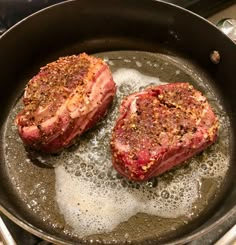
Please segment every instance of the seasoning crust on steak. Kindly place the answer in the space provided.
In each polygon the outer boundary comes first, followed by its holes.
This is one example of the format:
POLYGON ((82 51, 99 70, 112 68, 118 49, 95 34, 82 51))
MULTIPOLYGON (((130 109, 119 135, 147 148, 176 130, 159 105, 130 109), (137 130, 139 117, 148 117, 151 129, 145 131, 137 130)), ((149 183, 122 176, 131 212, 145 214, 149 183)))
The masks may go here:
POLYGON ((19 134, 25 144, 42 151, 50 153, 57 152, 73 143, 73 139, 96 124, 99 119, 104 116, 109 105, 112 101, 116 91, 116 87, 108 66, 102 59, 93 57, 84 53, 79 55, 74 55, 60 58, 56 61, 48 64, 40 69, 40 72, 29 81, 25 90, 23 101, 25 108, 16 116, 16 123, 18 127, 19 134))
POLYGON ((218 126, 218 121, 211 107, 204 96, 192 86, 187 83, 171 83, 168 84, 149 88, 142 92, 138 92, 128 96, 123 101, 120 107, 120 114, 113 131, 111 142, 111 147, 113 155, 113 165, 120 174, 132 180, 140 181, 144 181, 161 174, 188 159, 194 155, 202 151, 216 141, 219 124, 218 126))

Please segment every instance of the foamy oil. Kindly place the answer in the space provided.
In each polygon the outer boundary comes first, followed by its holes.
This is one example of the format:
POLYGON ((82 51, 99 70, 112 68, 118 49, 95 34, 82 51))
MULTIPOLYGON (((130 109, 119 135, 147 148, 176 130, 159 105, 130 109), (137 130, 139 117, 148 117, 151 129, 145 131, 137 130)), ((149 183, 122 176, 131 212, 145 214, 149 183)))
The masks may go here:
POLYGON ((98 123, 95 127, 79 137, 76 144, 58 155, 50 156, 37 153, 25 148, 19 138, 14 122, 14 118, 23 105, 20 99, 8 119, 5 135, 5 154, 8 171, 18 194, 29 210, 38 215, 38 219, 66 237, 75 239, 80 238, 96 241, 105 242, 118 241, 122 242, 131 241, 141 241, 175 232, 183 227, 196 218, 211 205, 219 192, 229 167, 229 120, 223 109, 219 99, 204 74, 196 72, 192 66, 170 55, 130 51, 117 51, 97 54, 106 61, 112 71, 114 80, 117 86, 117 93, 113 103, 105 118, 98 123), (130 181, 119 175, 114 169, 111 162, 110 139, 113 126, 118 116, 119 106, 123 98, 131 93, 140 91, 152 85, 159 85, 171 82, 189 82, 202 92, 208 99, 219 119, 220 123, 219 137, 216 143, 184 164, 158 177, 153 178, 149 181, 141 183, 130 181), (44 166, 54 166, 50 168, 44 166))

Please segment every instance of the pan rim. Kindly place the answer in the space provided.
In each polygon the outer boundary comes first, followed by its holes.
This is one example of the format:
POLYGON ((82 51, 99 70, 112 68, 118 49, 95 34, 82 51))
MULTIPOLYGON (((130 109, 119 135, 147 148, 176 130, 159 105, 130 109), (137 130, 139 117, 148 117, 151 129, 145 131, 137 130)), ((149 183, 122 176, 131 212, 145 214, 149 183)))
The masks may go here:
MULTIPOLYGON (((39 15, 43 12, 45 12, 54 8, 56 8, 60 6, 70 4, 74 2, 79 2, 79 0, 63 0, 63 2, 53 4, 53 5, 46 7, 31 14, 25 17, 21 20, 16 23, 3 33, 0 37, 0 41, 5 38, 6 35, 14 30, 19 26, 26 21, 27 21, 33 17, 39 15)), ((143 1, 152 2, 158 2, 162 4, 171 6, 175 8, 185 12, 194 16, 202 21, 206 22, 209 25, 223 34, 228 40, 229 41, 235 45, 235 42, 227 35, 223 32, 219 30, 219 28, 208 20, 201 16, 189 10, 177 5, 173 3, 166 2, 163 0, 145 0, 143 1)), ((123 1, 121 0, 116 0, 119 1, 123 1)), ((91 1, 93 0, 89 0, 91 1)), ((96 1, 98 0, 94 0, 96 1)))
MULTIPOLYGON (((65 245, 72 245, 76 243, 66 241, 53 235, 50 235, 42 230, 39 229, 28 222, 19 218, 16 217, 16 215, 12 215, 10 211, 9 211, 0 204, 0 212, 1 212, 12 221, 28 232, 41 238, 46 240, 47 241, 56 243, 61 242, 58 244, 65 245)), ((197 239, 206 234, 218 226, 222 224, 225 220, 229 218, 236 213, 236 207, 235 205, 232 209, 219 219, 204 229, 195 233, 191 235, 187 235, 182 238, 176 239, 176 240, 172 242, 164 243, 167 245, 173 245, 184 244, 188 242, 190 242, 197 239)))
MULTIPOLYGON (((68 242, 61 238, 59 238, 53 235, 50 235, 42 230, 39 229, 28 222, 14 215, 5 207, 0 203, 0 211, 10 219, 22 228, 29 232, 46 240, 50 242, 56 242, 62 244, 75 244, 72 242, 68 242)), ((236 205, 233 208, 220 218, 206 228, 191 235, 187 235, 182 238, 177 238, 174 242, 166 243, 170 245, 177 244, 181 244, 189 242, 202 236, 206 234, 212 230, 217 226, 221 224, 228 218, 232 215, 236 213, 236 205)), ((65 4, 69 4, 73 2, 78 2, 78 0, 68 0, 63 2, 55 4, 40 10, 26 17, 7 30, 0 38, 0 41, 5 38, 6 35, 14 30, 24 22, 29 20, 33 17, 51 9, 65 4)), ((206 22, 216 29, 219 29, 210 22, 202 17, 188 10, 171 3, 168 3, 161 0, 146 0, 152 2, 159 2, 163 4, 172 6, 190 14, 198 18, 202 19, 202 21, 206 22)), ((233 43, 233 42, 227 35, 223 34, 227 37, 229 41, 233 43)))

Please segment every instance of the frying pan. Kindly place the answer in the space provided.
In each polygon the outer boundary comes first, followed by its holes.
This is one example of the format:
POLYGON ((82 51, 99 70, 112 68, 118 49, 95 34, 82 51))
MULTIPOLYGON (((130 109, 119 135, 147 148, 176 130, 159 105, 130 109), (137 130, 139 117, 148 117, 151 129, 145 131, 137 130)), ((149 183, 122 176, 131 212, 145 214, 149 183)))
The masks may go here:
MULTIPOLYGON (((0 102, 1 108, 0 123, 1 127, 0 172, 0 211, 6 215, 20 226, 32 233, 49 241, 60 244, 84 244, 95 243, 120 244, 124 243, 139 244, 155 244, 159 243, 182 244, 195 239, 206 233, 225 220, 236 211, 236 175, 235 154, 236 117, 235 113, 236 103, 235 63, 236 47, 234 43, 214 26, 202 18, 188 11, 174 5, 159 1, 149 0, 136 1, 132 0, 106 0, 94 1, 80 0, 61 3, 38 12, 20 22, 0 37, 0 102), (178 60, 178 65, 184 64, 181 69, 189 72, 199 90, 209 86, 214 93, 221 108, 221 112, 228 117, 227 129, 229 133, 229 144, 227 150, 229 162, 229 168, 218 191, 211 199, 199 216, 176 230, 171 230, 171 223, 162 221, 166 230, 165 234, 159 235, 160 223, 153 222, 154 217, 150 217, 139 215, 122 227, 121 231, 102 235, 82 238, 78 235, 72 236, 63 220, 55 201, 55 177, 53 168, 43 165, 37 161, 37 157, 31 156, 32 162, 27 162, 25 156, 39 153, 33 153, 24 148, 19 140, 6 140, 12 137, 7 133, 14 129, 13 123, 10 119, 13 109, 17 103, 29 78, 36 74, 41 66, 62 56, 84 52, 104 57, 110 51, 114 52, 109 56, 114 61, 120 57, 132 58, 133 52, 137 52, 137 57, 146 61, 146 53, 149 58, 156 54, 160 62, 164 57, 169 61, 173 59, 178 60), (33 201, 44 194, 30 191, 36 184, 45 186, 47 203, 41 201, 34 206, 33 201), (118 233, 127 234, 148 227, 147 222, 154 226, 150 234, 147 228, 142 235, 122 238, 118 233), (206 79, 199 85, 196 76, 206 79), (38 207, 47 215, 39 215, 38 207), (7 155, 8 150, 13 153, 14 157, 7 155), (7 143, 11 143, 12 150, 8 149, 7 143)), ((173 78, 164 71, 157 75, 167 82, 173 78)), ((145 68, 143 72, 156 74, 152 69, 145 68)))

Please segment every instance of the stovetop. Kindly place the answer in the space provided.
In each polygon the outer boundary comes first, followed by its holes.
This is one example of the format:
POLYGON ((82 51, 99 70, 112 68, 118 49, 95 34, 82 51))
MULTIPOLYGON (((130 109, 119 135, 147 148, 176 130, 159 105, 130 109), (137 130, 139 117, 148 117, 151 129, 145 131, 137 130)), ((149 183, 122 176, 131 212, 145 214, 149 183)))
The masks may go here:
MULTIPOLYGON (((39 10, 49 6, 56 3, 62 2, 65 0, 0 0, 0 35, 13 25, 25 17, 39 10)), ((215 24, 220 20, 226 18, 236 18, 236 0, 169 0, 168 2, 179 5, 192 11, 206 18, 215 24)), ((0 214, 4 222, 17 244, 18 245, 48 245, 52 243, 46 242, 22 229, 2 214, 0 214)), ((206 245, 213 244, 224 234, 236 223, 236 214, 235 214, 223 224, 217 227, 209 233, 198 240, 189 243, 189 245, 199 245, 204 244, 206 245)), ((0 236, 0 245, 2 244, 0 236)))

